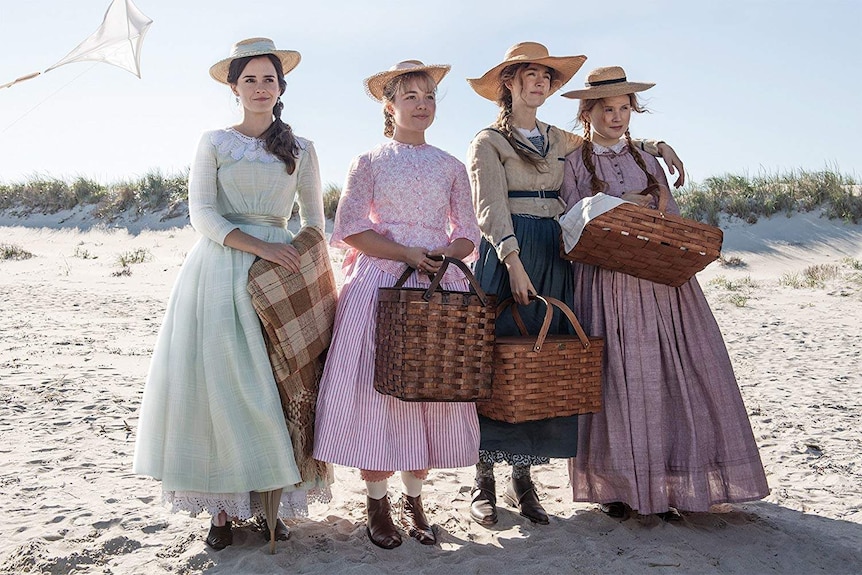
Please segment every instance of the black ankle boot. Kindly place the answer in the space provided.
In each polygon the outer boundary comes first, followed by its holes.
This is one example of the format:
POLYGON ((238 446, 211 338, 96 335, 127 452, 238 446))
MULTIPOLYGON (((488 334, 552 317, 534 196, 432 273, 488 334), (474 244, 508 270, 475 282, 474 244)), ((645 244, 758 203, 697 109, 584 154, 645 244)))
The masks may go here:
POLYGON ((474 487, 471 492, 472 500, 470 510, 471 519, 482 525, 492 525, 497 523, 498 519, 496 505, 496 500, 495 481, 493 477, 483 477, 481 476, 476 478, 474 487))
POLYGON ((535 487, 530 477, 526 476, 517 479, 513 477, 508 485, 504 497, 509 504, 519 509, 520 515, 527 518, 533 522, 545 525, 549 523, 549 519, 547 514, 539 501, 535 487))

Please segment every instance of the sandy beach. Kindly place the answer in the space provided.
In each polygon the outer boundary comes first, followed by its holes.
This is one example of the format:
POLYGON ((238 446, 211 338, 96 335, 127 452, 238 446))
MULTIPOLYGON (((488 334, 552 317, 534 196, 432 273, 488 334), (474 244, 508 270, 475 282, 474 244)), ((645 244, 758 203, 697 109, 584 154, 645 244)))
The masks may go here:
MULTIPOLYGON (((471 522, 468 511, 473 469, 433 470, 422 497, 441 543, 427 548, 410 539, 393 551, 371 545, 364 528, 364 485, 355 469, 337 467, 332 502, 311 505, 309 518, 291 522, 292 536, 273 554, 251 523, 235 529, 234 545, 216 553, 203 544, 209 518, 170 513, 161 503, 160 483, 131 473, 138 412, 150 356, 175 276, 197 236, 183 216, 162 221, 156 216, 101 224, 80 211, 47 216, 0 214, 0 242, 28 250, 33 258, 0 262, 0 573, 221 574, 284 573, 432 573, 436 574, 567 573, 661 574, 672 573, 861 573, 862 563, 862 269, 853 268, 862 258, 862 227, 820 218, 817 213, 775 216, 752 225, 734 221, 725 223, 724 257, 738 265, 712 264, 698 276, 724 334, 773 492, 763 501, 719 507, 713 513, 685 514, 683 521, 666 524, 651 516, 618 521, 603 515, 594 504, 572 504, 565 461, 556 460, 533 473, 552 524, 534 525, 501 503, 499 525, 489 529, 471 522), (787 285, 813 265, 835 266, 837 276, 815 287, 787 285)), ((507 479, 506 470, 498 466, 498 483, 507 479)))

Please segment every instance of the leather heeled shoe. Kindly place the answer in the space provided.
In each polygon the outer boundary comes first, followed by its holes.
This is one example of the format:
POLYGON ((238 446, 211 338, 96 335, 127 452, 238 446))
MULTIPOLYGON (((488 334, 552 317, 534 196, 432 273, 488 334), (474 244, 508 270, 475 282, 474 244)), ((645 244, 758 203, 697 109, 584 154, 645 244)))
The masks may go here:
POLYGON ((668 511, 656 514, 657 517, 666 522, 675 522, 684 520, 681 514, 677 509, 670 507, 668 511))
POLYGON ((496 524, 498 520, 496 505, 496 498, 495 481, 493 477, 476 477, 474 488, 471 491, 472 502, 471 500, 470 514, 471 518, 479 524, 487 526, 496 524))
MULTIPOLYGON (((277 517, 275 529, 275 541, 287 541, 290 537, 290 530, 282 520, 283 519, 277 517)), ((264 540, 270 541, 270 530, 267 522, 264 517, 260 517, 256 519, 264 540)))
POLYGON ((618 501, 605 504, 600 504, 601 511, 612 518, 620 519, 625 518, 628 514, 627 504, 618 501))
POLYGON ((221 550, 230 545, 232 545, 233 540, 232 536, 231 521, 227 520, 224 526, 216 526, 211 523, 209 531, 205 541, 208 546, 217 551, 221 550))
POLYGON ((401 525, 408 534, 410 536, 424 545, 433 545, 437 542, 435 534, 428 522, 423 509, 421 500, 421 496, 412 497, 406 494, 402 494, 400 520, 401 525))
POLYGON ((391 507, 387 495, 380 499, 373 499, 367 496, 367 533, 371 542, 379 547, 386 549, 392 549, 400 545, 402 541, 401 536, 397 530, 392 520, 391 513, 391 507))
POLYGON ((516 479, 512 478, 507 488, 504 498, 511 505, 519 509, 520 515, 528 519, 533 522, 545 525, 549 523, 549 517, 540 503, 538 497, 535 487, 529 476, 516 479))

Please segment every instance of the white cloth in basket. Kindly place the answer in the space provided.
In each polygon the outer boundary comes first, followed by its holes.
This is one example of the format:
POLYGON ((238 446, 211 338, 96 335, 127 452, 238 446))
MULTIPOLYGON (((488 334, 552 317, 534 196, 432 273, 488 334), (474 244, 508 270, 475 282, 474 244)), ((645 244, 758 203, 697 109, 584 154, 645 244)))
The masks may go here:
POLYGON ((592 220, 626 202, 620 198, 601 193, 581 199, 567 212, 560 217, 559 222, 561 229, 565 252, 570 252, 577 244, 587 224, 592 220))

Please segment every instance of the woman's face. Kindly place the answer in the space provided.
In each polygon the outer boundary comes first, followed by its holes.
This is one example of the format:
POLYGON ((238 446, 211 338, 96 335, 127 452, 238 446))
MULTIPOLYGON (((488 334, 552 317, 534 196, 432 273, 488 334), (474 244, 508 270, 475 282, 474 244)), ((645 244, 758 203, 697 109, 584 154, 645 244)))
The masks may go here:
POLYGON ((245 110, 252 113, 271 113, 281 93, 275 67, 268 57, 262 56, 249 61, 241 73, 236 84, 231 86, 234 93, 239 99, 245 110))
POLYGON ((406 83, 399 92, 395 95, 394 102, 387 103, 387 108, 392 115, 396 130, 396 136, 399 132, 404 136, 406 132, 415 133, 423 133, 433 123, 436 112, 436 97, 434 83, 415 79, 406 83))
POLYGON ((513 107, 527 106, 534 109, 540 107, 546 100, 551 88, 552 79, 551 70, 545 66, 534 64, 530 64, 520 70, 511 81, 506 84, 512 94, 513 107))
POLYGON ((608 147, 615 144, 622 138, 629 127, 632 107, 629 95, 621 95, 602 99, 594 105, 588 113, 592 131, 592 140, 601 145, 608 147))

